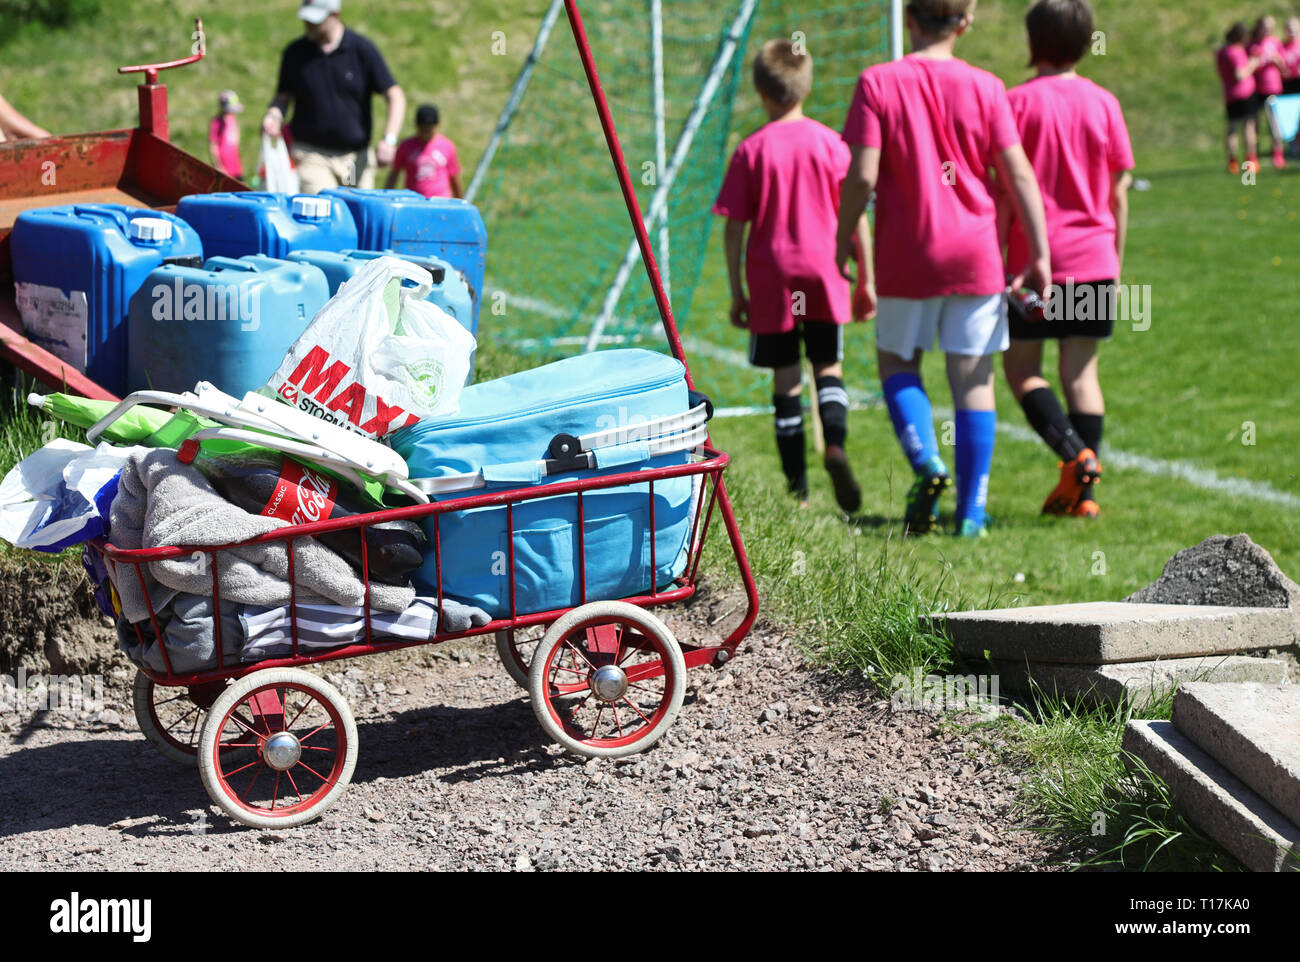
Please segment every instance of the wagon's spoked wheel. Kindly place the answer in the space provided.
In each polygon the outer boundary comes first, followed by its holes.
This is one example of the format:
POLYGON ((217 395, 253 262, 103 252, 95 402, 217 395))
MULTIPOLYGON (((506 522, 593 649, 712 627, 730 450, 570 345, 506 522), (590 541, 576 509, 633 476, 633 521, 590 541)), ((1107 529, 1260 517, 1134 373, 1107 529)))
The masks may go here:
POLYGON ((509 676, 522 688, 527 691, 529 687, 529 672, 536 649, 543 636, 545 626, 531 626, 514 629, 505 629, 497 632, 495 640, 498 655, 509 676))
POLYGON ((144 672, 138 671, 133 686, 133 709, 142 733, 165 758, 190 767, 196 764, 199 738, 208 707, 224 686, 224 682, 192 688, 158 686, 144 672))
POLYGON ((316 676, 297 669, 270 669, 256 672, 233 684, 215 702, 203 727, 199 749, 200 773, 211 798, 234 819, 255 827, 293 827, 320 816, 343 792, 355 766, 357 743, 355 723, 348 706, 335 689, 316 676), (250 750, 234 754, 232 747, 250 750))
POLYGON ((662 622, 640 608, 624 602, 598 602, 572 610, 552 625, 538 646, 530 673, 530 688, 535 714, 548 734, 571 751, 590 757, 618 757, 638 752, 654 743, 671 725, 681 707, 685 684, 685 664, 677 642, 662 622))

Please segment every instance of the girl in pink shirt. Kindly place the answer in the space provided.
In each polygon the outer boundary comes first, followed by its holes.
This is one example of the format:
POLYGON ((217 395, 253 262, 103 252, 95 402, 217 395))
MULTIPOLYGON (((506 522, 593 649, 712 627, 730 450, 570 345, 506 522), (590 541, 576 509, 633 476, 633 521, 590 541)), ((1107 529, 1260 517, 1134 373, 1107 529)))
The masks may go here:
MULTIPOLYGON (((1097 347, 1113 333, 1116 284, 1119 278, 1127 223, 1127 192, 1134 163, 1130 140, 1118 100, 1109 92, 1074 72, 1094 36, 1094 18, 1087 0, 1038 0, 1027 13, 1026 23, 1035 78, 1010 90, 1009 96, 1023 145, 1042 187, 1053 266, 1052 293, 1043 312, 1026 311, 1018 298, 1011 299, 1011 345, 1004 357, 1004 373, 1030 424, 1060 459, 1061 478, 1042 507, 1043 513, 1092 518, 1099 514, 1093 488, 1101 473, 1099 458, 1105 407, 1098 376, 1097 347), (1069 410, 1068 418, 1042 371, 1043 342, 1059 341, 1059 377, 1069 410)), ((1028 250, 1024 233, 1008 204, 1004 204, 1008 268, 1023 262, 1028 250)))
POLYGON ((1285 65, 1283 73, 1283 93, 1287 95, 1300 94, 1300 18, 1290 17, 1286 25, 1286 39, 1283 45, 1283 58, 1285 65))
MULTIPOLYGON (((1257 64, 1255 75, 1257 104, 1262 107, 1268 97, 1280 95, 1283 91, 1283 72, 1286 67, 1282 44, 1274 34, 1275 20, 1270 16, 1264 16, 1258 20, 1254 28, 1249 54, 1257 64)), ((1285 167, 1282 138, 1273 112, 1266 109, 1265 113, 1268 123, 1272 147, 1272 161, 1275 168, 1280 169, 1285 167)))
POLYGON ((226 90, 221 93, 219 100, 220 110, 210 123, 209 136, 210 155, 213 166, 237 180, 242 179, 243 171, 240 149, 240 140, 238 114, 243 111, 243 106, 234 90, 226 90))
MULTIPOLYGON (((848 396, 842 379, 843 327, 851 318, 850 284, 835 261, 835 226, 840 187, 849 165, 849 150, 833 131, 803 114, 802 103, 811 92, 813 65, 811 56, 786 39, 766 42, 753 62, 754 83, 771 122, 743 140, 732 157, 713 212, 727 218, 724 240, 732 295, 731 322, 750 333, 750 363, 773 370, 776 441, 789 491, 806 504, 808 495, 801 395, 803 353, 812 364, 825 446, 824 460, 840 509, 851 515, 859 510, 862 496, 846 455, 848 396)), ((855 309, 856 320, 867 320, 867 312, 855 309)), ((862 217, 860 237, 866 237, 866 221, 862 217)))
POLYGON ((1256 96, 1255 72, 1258 65, 1246 50, 1247 30, 1244 23, 1238 22, 1232 25, 1225 35, 1225 44, 1216 54, 1216 63, 1223 87, 1227 118, 1226 143, 1228 155, 1228 172, 1235 175, 1240 172, 1237 149, 1238 145, 1238 127, 1243 130, 1247 160, 1258 168, 1256 124, 1259 106, 1256 96))
POLYGON ((977 539, 987 534, 985 507, 995 437, 994 356, 1008 344, 1005 290, 991 170, 1008 186, 1030 241, 1030 254, 1016 269, 1017 281, 1043 291, 1052 277, 1042 203, 1035 177, 1020 143, 1002 81, 953 57, 955 43, 972 23, 975 0, 913 0, 906 9, 913 53, 903 59, 871 67, 861 75, 842 135, 854 152, 840 203, 837 261, 848 263, 855 229, 873 191, 876 195, 874 263, 867 298, 876 302, 879 375, 895 432, 916 476, 905 505, 904 526, 908 533, 927 533, 938 529, 937 502, 952 483, 935 437, 931 405, 920 376, 922 353, 937 341, 947 355, 948 378, 955 406, 957 495, 956 534, 977 539))

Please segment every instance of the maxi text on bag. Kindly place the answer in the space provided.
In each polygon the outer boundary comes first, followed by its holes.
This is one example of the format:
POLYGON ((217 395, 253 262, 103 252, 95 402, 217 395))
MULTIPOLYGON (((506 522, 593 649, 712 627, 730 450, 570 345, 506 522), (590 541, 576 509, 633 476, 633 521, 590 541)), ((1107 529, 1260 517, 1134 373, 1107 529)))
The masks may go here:
POLYGON ((456 414, 476 343, 474 337, 445 311, 423 299, 432 289, 433 275, 417 265, 397 258, 383 257, 369 262, 329 300, 291 348, 268 384, 266 392, 321 419, 377 439, 426 417, 456 414))

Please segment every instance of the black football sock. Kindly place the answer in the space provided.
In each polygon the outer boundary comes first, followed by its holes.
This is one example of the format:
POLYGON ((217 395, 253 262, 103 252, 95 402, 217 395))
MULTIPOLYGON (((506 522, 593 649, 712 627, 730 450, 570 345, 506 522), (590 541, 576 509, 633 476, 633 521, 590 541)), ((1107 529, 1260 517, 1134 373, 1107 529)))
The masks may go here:
POLYGON ((1064 461, 1072 461, 1087 447, 1072 421, 1073 416, 1067 417, 1056 396, 1050 388, 1045 387, 1032 390, 1024 395, 1020 402, 1030 424, 1054 452, 1064 461))
POLYGON ((1104 420, 1104 415, 1083 414, 1071 412, 1069 416, 1069 420, 1086 447, 1091 449, 1095 454, 1099 454, 1103 436, 1104 420))
POLYGON ((843 448, 847 438, 848 396, 841 378, 833 376, 824 376, 816 379, 817 398, 825 445, 843 448))
MULTIPOLYGON (((1086 446, 1099 456, 1099 450, 1103 435, 1104 415, 1081 414, 1076 412, 1070 412, 1069 419, 1086 446)), ((1080 499, 1095 500, 1094 495, 1093 484, 1085 485, 1085 487, 1080 499)))
POLYGON ((789 490, 802 496, 807 496, 805 452, 805 439, 801 398, 797 396, 774 395, 775 423, 776 442, 784 473, 787 479, 789 490))

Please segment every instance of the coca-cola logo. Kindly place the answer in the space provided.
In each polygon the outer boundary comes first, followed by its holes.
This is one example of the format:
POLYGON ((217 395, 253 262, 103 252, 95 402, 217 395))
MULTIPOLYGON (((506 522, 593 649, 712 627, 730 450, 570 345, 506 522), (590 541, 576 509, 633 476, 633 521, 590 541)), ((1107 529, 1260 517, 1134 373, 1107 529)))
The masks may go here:
POLYGON ((275 517, 293 524, 304 524, 326 519, 332 513, 336 497, 336 482, 331 477, 308 469, 294 461, 287 458, 276 488, 262 513, 267 516, 275 517))
POLYGON ((298 481, 298 510, 294 512, 294 523, 310 523, 328 516, 333 504, 332 494, 333 480, 302 467, 301 477, 298 481))

